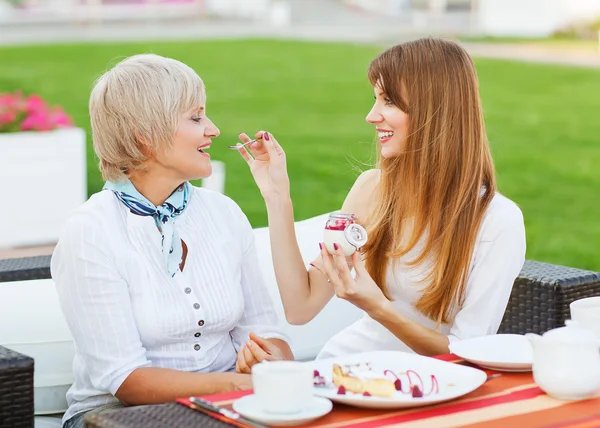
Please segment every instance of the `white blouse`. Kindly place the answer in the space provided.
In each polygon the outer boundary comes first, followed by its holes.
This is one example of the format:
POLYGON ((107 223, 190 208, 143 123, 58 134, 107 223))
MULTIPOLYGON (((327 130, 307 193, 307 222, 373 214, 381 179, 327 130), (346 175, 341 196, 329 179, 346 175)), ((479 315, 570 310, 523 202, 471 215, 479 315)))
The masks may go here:
MULTIPOLYGON (((436 322, 426 317, 415 308, 415 304, 422 295, 423 281, 432 264, 431 258, 421 266, 414 268, 407 267, 405 263, 420 253, 425 242, 424 236, 411 252, 403 257, 390 262, 387 274, 387 284, 394 306, 400 313, 419 324, 448 336, 449 342, 497 333, 508 303, 514 281, 519 274, 525 262, 526 239, 523 215, 517 205, 502 195, 496 194, 488 208, 478 234, 474 250, 470 273, 467 281, 464 304, 459 308, 455 308, 453 322, 436 328, 436 322)), ((413 351, 386 328, 365 313, 363 317, 336 335, 326 343, 317 358, 326 358, 355 353, 382 350, 413 351)))
POLYGON ((68 219, 52 258, 51 270, 65 317, 75 342, 74 383, 67 393, 69 408, 64 417, 64 422, 79 412, 117 401, 114 395, 131 372, 140 367, 159 367, 191 372, 221 372, 234 370, 238 350, 251 331, 263 337, 285 339, 283 325, 276 314, 259 267, 251 225, 237 204, 224 195, 205 189, 193 188, 187 208, 175 221, 175 226, 189 250, 183 271, 172 277, 168 274, 161 252, 161 236, 152 217, 144 217, 133 214, 108 190, 94 195, 68 219))

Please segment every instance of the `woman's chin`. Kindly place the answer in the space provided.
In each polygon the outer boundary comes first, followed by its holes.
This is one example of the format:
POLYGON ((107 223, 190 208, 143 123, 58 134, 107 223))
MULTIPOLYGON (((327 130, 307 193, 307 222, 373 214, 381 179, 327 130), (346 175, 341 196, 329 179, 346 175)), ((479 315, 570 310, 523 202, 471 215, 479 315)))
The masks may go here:
POLYGON ((198 168, 197 167, 194 171, 187 174, 186 173, 187 177, 186 181, 189 181, 205 179, 211 176, 212 174, 212 166, 208 164, 208 167, 198 168))
POLYGON ((399 156, 400 152, 399 150, 394 150, 396 149, 385 147, 385 146, 381 148, 381 152, 380 152, 382 157, 387 159, 392 158, 399 156))

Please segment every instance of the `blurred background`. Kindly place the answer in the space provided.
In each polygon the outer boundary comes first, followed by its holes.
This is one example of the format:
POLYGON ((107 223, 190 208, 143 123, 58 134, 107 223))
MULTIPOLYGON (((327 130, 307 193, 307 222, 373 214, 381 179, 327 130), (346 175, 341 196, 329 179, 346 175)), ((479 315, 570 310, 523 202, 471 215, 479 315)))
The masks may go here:
POLYGON ((0 258, 51 252, 62 224, 69 211, 103 186, 92 147, 87 102, 94 80, 116 62, 132 54, 150 52, 179 59, 194 68, 207 84, 208 113, 222 132, 210 151, 220 168, 212 184, 239 203, 255 228, 267 225, 264 204, 242 159, 225 147, 236 143, 238 132, 271 131, 287 150, 296 221, 338 209, 358 174, 374 165, 374 130, 364 119, 372 104, 372 91, 365 74, 370 61, 387 46, 428 35, 458 40, 475 57, 488 132, 502 192, 517 203, 524 212, 528 241, 527 258, 600 271, 600 0, 0 0, 0 95, 0 164, 1 213, 11 221, 0 221, 0 258), (27 112, 52 112, 22 127, 9 113, 17 98, 25 101, 27 112), (13 208, 26 206, 33 199, 43 202, 44 214, 32 209, 29 217, 13 208), (48 118, 75 128, 55 131, 48 118))

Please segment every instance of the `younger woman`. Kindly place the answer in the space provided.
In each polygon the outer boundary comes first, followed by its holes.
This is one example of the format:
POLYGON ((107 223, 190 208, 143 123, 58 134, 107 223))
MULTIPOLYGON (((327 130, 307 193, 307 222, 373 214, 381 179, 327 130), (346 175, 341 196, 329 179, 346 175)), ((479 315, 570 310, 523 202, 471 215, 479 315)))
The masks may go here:
POLYGON ((303 324, 313 319, 335 294, 364 310, 364 317, 332 338, 320 353, 321 357, 376 350, 400 350, 432 355, 447 353, 451 341, 497 333, 514 283, 525 261, 525 233, 522 213, 515 203, 498 193, 492 159, 486 135, 475 68, 469 55, 456 43, 434 39, 422 39, 391 47, 373 60, 367 73, 373 87, 375 102, 366 119, 377 131, 379 159, 377 167, 360 175, 341 207, 342 212, 354 213, 368 231, 368 242, 347 261, 339 247, 330 255, 322 243, 320 254, 307 272, 297 245, 284 151, 271 134, 264 133, 264 140, 239 151, 248 163, 267 206, 274 267, 287 319, 291 324, 303 324))

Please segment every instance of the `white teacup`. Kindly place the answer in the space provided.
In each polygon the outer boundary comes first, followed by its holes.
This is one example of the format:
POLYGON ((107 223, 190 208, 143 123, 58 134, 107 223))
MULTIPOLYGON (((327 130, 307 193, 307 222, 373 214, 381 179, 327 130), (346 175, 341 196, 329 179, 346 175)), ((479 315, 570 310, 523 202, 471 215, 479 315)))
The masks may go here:
POLYGON ((600 296, 596 297, 585 298, 574 301, 570 305, 571 319, 581 326, 591 330, 595 333, 596 337, 600 340, 600 296))
POLYGON ((301 411, 306 405, 313 395, 313 369, 309 364, 293 361, 265 361, 252 367, 252 378, 254 394, 259 405, 263 411, 275 414, 293 414, 301 411))

